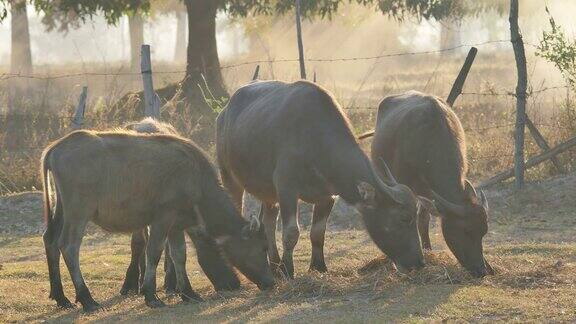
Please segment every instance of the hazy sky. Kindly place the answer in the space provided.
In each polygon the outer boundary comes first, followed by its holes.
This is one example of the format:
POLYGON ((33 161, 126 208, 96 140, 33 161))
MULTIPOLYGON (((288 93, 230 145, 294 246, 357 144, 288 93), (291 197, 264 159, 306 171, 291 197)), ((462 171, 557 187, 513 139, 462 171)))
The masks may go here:
MULTIPOLYGON (((117 26, 107 26, 100 17, 76 30, 71 30, 67 35, 55 32, 47 33, 40 22, 40 17, 29 7, 33 60, 34 64, 74 62, 106 62, 128 61, 129 53, 128 24, 126 18, 121 19, 117 26)), ((145 25, 145 42, 152 44, 153 60, 172 61, 174 54, 176 27, 175 16, 169 15, 159 17, 145 25)), ((427 50, 439 48, 440 24, 433 22, 409 22, 404 25, 396 36, 398 42, 413 50, 427 50)), ((462 42, 468 44, 486 41, 490 39, 509 39, 506 16, 490 22, 497 25, 497 33, 489 33, 479 19, 469 19, 462 30, 462 42)), ((218 42, 220 57, 225 60, 235 54, 232 49, 239 49, 241 53, 248 50, 248 39, 245 37, 241 25, 228 25, 219 29, 218 42)), ((569 35, 574 35, 575 22, 572 18, 576 8, 576 1, 551 0, 546 2, 557 20, 566 30, 569 35)), ((533 1, 539 8, 532 10, 531 17, 525 17, 522 24, 526 38, 533 43, 537 41, 542 29, 547 27, 547 19, 543 10, 543 2, 533 1)), ((10 49, 10 16, 0 26, 0 65, 8 65, 10 49)), ((383 15, 375 13, 372 17, 351 28, 362 30, 362 24, 366 26, 387 20, 383 15)), ((361 35, 367 44, 375 38, 379 31, 371 27, 369 33, 361 35)), ((307 51, 320 51, 313 48, 314 41, 308 41, 307 51)), ((226 23, 226 17, 219 16, 219 24, 226 23)), ((309 22, 305 22, 304 28, 313 28, 309 22)), ((295 54, 283 56, 295 57, 295 54)))
MULTIPOLYGON (((59 33, 55 31, 47 32, 41 23, 38 14, 29 6, 28 11, 29 17, 33 60, 34 64, 60 63, 64 61, 89 62, 95 61, 104 62, 110 62, 129 59, 130 54, 128 24, 127 18, 123 17, 116 26, 108 26, 103 19, 98 17, 77 29, 70 30, 67 34, 59 33)), ((173 60, 176 36, 176 20, 174 15, 158 16, 152 21, 145 23, 144 41, 151 45, 154 60, 168 61, 173 60)), ((244 38, 242 30, 237 26, 228 26, 218 34, 218 44, 221 57, 225 58, 231 54, 231 39, 238 38, 244 38)), ((8 64, 10 52, 10 16, 0 24, 0 65, 8 64)), ((225 21, 226 17, 221 15, 217 20, 221 23, 225 21)))

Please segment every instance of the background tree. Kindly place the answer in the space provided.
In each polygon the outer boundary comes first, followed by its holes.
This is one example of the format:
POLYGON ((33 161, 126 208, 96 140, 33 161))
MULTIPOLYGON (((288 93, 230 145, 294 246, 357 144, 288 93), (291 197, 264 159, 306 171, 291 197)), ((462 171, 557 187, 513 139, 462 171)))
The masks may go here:
POLYGON ((144 24, 145 18, 140 11, 136 11, 127 14, 128 20, 129 29, 130 45, 130 71, 139 71, 140 67, 140 53, 141 47, 144 43, 144 24))
MULTIPOLYGON (((141 10, 135 10, 126 13, 128 23, 130 47, 130 71, 139 71, 140 67, 140 49, 142 44, 144 44, 144 25, 146 17, 141 10)), ((56 30, 62 33, 68 33, 72 29, 76 29, 80 28, 85 20, 73 10, 61 11, 63 10, 50 10, 45 12, 41 20, 47 31, 51 31, 56 30)))
POLYGON ((174 16, 176 19, 176 36, 174 56, 174 60, 178 62, 184 62, 186 58, 187 42, 186 36, 187 34, 187 14, 186 9, 182 1, 178 0, 153 0, 151 4, 151 14, 153 19, 157 16, 174 16))
POLYGON ((557 24, 547 8, 546 8, 549 18, 550 29, 543 32, 541 40, 537 48, 536 55, 544 58, 556 66, 568 84, 572 89, 576 88, 576 41, 568 39, 562 27, 557 24))
POLYGON ((31 48, 29 26, 29 22, 27 13, 26 0, 12 0, 10 3, 11 25, 11 73, 18 74, 31 74, 33 70, 31 48))
MULTIPOLYGON (((183 82, 188 85, 188 95, 197 94, 196 85, 203 80, 199 74, 204 74, 208 84, 216 96, 223 96, 227 94, 221 75, 216 42, 216 15, 219 10, 224 11, 233 16, 240 16, 244 17, 250 14, 278 14, 293 13, 294 0, 255 0, 251 1, 229 0, 183 0, 188 16, 188 43, 186 76, 183 82)), ((397 17, 416 14, 426 19, 433 17, 440 18, 449 13, 455 0, 329 0, 303 1, 302 6, 303 15, 309 17, 331 18, 333 13, 337 11, 340 4, 348 2, 354 2, 368 6, 372 6, 387 14, 397 17)), ((110 23, 115 23, 122 15, 139 10, 146 11, 150 8, 150 0, 125 0, 107 1, 85 0, 64 1, 48 0, 33 0, 38 10, 49 12, 75 12, 80 19, 86 19, 101 11, 110 23)))
MULTIPOLYGON (((180 84, 184 98, 189 107, 209 123, 213 123, 214 111, 204 103, 203 97, 198 85, 206 83, 216 98, 228 97, 228 93, 223 81, 216 40, 216 16, 219 11, 223 11, 233 17, 245 17, 250 14, 255 15, 280 15, 294 12, 295 0, 253 0, 249 1, 235 0, 183 0, 188 18, 188 42, 185 77, 180 84)), ((309 0, 302 2, 301 10, 305 17, 316 17, 330 19, 342 3, 356 3, 374 8, 384 13, 400 19, 409 15, 430 19, 440 19, 450 14, 456 0, 309 0)), ((123 15, 139 12, 148 12, 150 8, 150 0, 120 0, 108 1, 86 0, 30 0, 35 6, 37 10, 49 15, 58 12, 69 14, 71 12, 82 22, 97 14, 102 14, 110 24, 115 24, 123 15)), ((173 98, 178 92, 178 87, 173 85, 157 91, 162 98, 173 98)), ((1 3, 9 0, 0 0, 1 3)))

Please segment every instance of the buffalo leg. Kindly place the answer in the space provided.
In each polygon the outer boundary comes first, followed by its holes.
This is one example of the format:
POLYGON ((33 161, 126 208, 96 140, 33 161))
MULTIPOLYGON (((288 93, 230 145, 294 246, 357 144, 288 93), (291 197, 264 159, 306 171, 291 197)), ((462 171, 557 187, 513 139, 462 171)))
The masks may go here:
POLYGON ((280 213, 282 221, 282 234, 283 246, 282 269, 288 278, 294 278, 293 251, 298 241, 300 233, 298 222, 298 197, 297 193, 293 188, 293 175, 292 177, 287 166, 280 162, 279 168, 275 172, 274 177, 274 181, 278 195, 280 207, 280 213))
POLYGON ((64 308, 72 308, 74 306, 65 295, 63 290, 61 278, 60 265, 59 267, 61 254, 58 245, 58 241, 62 231, 62 205, 59 198, 56 203, 54 217, 48 221, 46 230, 43 235, 43 239, 46 253, 50 283, 50 298, 55 300, 58 306, 64 308))
POLYGON ((422 248, 426 250, 431 250, 431 245, 429 233, 430 212, 428 210, 422 209, 418 215, 418 229, 422 244, 422 248))
POLYGON ((142 290, 145 297, 146 305, 153 308, 165 306, 165 304, 157 297, 156 290, 156 275, 157 267, 163 251, 169 227, 167 224, 158 223, 150 226, 150 234, 146 248, 146 269, 142 290))
POLYGON ((144 239, 143 245, 139 260, 139 270, 140 268, 139 275, 139 290, 140 292, 143 284, 145 271, 146 269, 146 246, 149 236, 148 232, 148 228, 146 226, 146 228, 142 230, 142 232, 144 239))
POLYGON ((312 247, 312 253, 310 267, 312 271, 326 272, 327 270, 324 257, 324 244, 327 221, 334 204, 334 198, 329 198, 328 200, 315 204, 313 211, 312 227, 310 232, 310 236, 312 247))
POLYGON ((145 235, 144 230, 140 230, 133 233, 131 239, 131 260, 128 268, 126 274, 124 282, 120 292, 121 295, 125 295, 132 291, 132 292, 137 293, 139 292, 140 281, 140 268, 141 260, 145 258, 145 251, 146 239, 145 235))
MULTIPOLYGON (((393 164, 396 178, 399 182, 408 186, 417 194, 424 197, 430 197, 431 193, 428 184, 428 182, 419 177, 415 177, 414 175, 420 173, 412 168, 402 167, 402 163, 397 157, 393 164)), ((417 226, 423 250, 431 250, 431 244, 429 235, 430 209, 422 207, 417 216, 417 226)))
MULTIPOLYGON (((59 240, 59 246, 70 274, 76 293, 76 301, 81 303, 85 312, 91 312, 100 308, 100 306, 93 298, 86 284, 82 275, 79 263, 79 252, 85 228, 89 218, 88 215, 84 215, 80 212, 74 213, 74 217, 78 216, 73 222, 66 218, 72 214, 65 210, 63 230, 59 240)), ((81 209, 73 209, 77 210, 81 209)))
POLYGON ((261 213, 262 211, 261 221, 264 226, 266 236, 268 245, 267 249, 269 262, 272 270, 278 276, 281 272, 281 262, 280 257, 278 251, 276 240, 276 231, 278 215, 278 206, 271 204, 262 203, 261 213))
MULTIPOLYGON (((164 251, 164 269, 165 273, 164 282, 164 289, 167 294, 172 294, 176 292, 176 275, 173 261, 171 257, 171 250, 170 245, 166 241, 164 251)), ((182 239, 184 238, 184 234, 181 232, 182 239)), ((184 252, 186 248, 184 243, 184 252)))
POLYGON ((193 243, 196 249, 197 259, 200 266, 205 274, 211 282, 216 291, 235 290, 240 288, 240 282, 234 271, 223 257, 219 248, 211 238, 205 235, 189 230, 187 232, 193 243))
POLYGON ((170 246, 170 260, 173 264, 177 284, 176 288, 180 295, 183 301, 200 301, 204 300, 192 289, 189 279, 187 275, 185 266, 186 262, 186 252, 184 234, 182 231, 175 231, 168 236, 168 243, 170 246))

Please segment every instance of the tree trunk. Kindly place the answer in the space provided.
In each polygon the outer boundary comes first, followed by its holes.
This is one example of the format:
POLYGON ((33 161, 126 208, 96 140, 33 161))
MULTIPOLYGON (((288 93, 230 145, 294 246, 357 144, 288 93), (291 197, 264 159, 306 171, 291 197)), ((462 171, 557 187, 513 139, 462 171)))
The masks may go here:
POLYGON ((177 25, 176 34, 176 39, 174 59, 177 62, 184 62, 186 58, 187 42, 186 43, 187 16, 186 18, 187 12, 180 10, 176 12, 177 25))
POLYGON ((519 10, 519 0, 510 0, 510 12, 509 19, 511 35, 511 40, 515 57, 517 72, 516 103, 515 143, 515 148, 514 159, 515 163, 514 172, 516 189, 522 189, 524 184, 525 162, 524 157, 525 125, 528 77, 525 50, 522 36, 518 22, 519 10))
POLYGON ((15 3, 11 7, 11 73, 18 74, 30 74, 33 72, 31 51, 30 41, 29 24, 27 14, 27 9, 25 3, 15 3))
POLYGON ((131 71, 139 71, 140 61, 140 54, 141 46, 144 42, 144 19, 140 13, 136 13, 132 15, 128 15, 129 28, 130 40, 130 51, 131 49, 130 65, 131 71))
POLYGON ((216 40, 216 15, 218 7, 218 1, 210 0, 185 0, 188 17, 188 42, 186 76, 184 82, 185 95, 189 98, 198 97, 199 93, 198 84, 204 85, 201 75, 205 75, 204 76, 212 93, 217 98, 226 97, 228 96, 221 73, 216 40))
MULTIPOLYGON (((452 18, 441 21, 440 46, 441 49, 448 49, 456 47, 461 45, 461 37, 460 33, 461 25, 461 21, 455 18, 452 18)), ((456 52, 452 51, 451 53, 456 52)))

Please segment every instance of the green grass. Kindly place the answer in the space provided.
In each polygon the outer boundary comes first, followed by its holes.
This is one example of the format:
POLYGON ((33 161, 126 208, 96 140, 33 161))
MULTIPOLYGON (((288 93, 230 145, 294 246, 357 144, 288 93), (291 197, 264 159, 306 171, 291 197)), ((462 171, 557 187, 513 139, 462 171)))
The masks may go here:
MULTIPOLYGON (((454 321, 576 321, 574 301, 576 297, 576 243, 503 243, 491 242, 486 251, 487 256, 497 271, 497 275, 480 280, 469 277, 446 251, 439 234, 435 229, 433 237, 434 252, 427 254, 428 266, 422 271, 403 275, 395 272, 363 231, 334 231, 329 233, 326 242, 326 252, 329 272, 325 274, 307 273, 310 251, 308 233, 303 231, 295 255, 297 276, 295 280, 281 282, 272 292, 261 292, 245 279, 241 291, 216 294, 195 262, 194 251, 190 248, 188 267, 193 286, 207 301, 194 304, 183 303, 175 296, 159 295, 170 305, 163 309, 148 309, 140 296, 122 297, 118 294, 128 262, 129 236, 94 233, 85 238, 81 255, 81 263, 85 278, 95 298, 105 306, 105 310, 86 315, 80 310, 59 310, 53 301, 48 299, 49 285, 42 242, 40 236, 0 236, 0 321, 136 321, 140 322, 195 321, 255 321, 374 322, 379 321, 412 322, 449 320, 454 321)), ((65 290, 72 301, 74 294, 67 272, 62 264, 65 290)))

